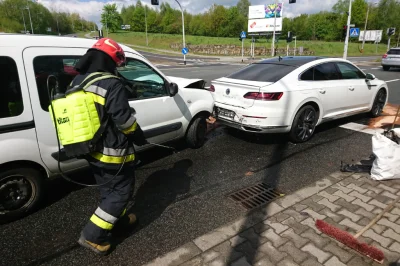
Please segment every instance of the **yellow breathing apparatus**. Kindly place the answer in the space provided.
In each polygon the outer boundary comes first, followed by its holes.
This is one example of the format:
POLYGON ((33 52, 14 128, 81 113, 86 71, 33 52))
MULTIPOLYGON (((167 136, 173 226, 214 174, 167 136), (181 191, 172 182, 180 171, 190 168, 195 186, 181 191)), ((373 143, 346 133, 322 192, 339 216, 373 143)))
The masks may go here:
POLYGON ((95 99, 97 95, 84 91, 95 82, 106 79, 119 77, 107 73, 98 72, 90 74, 81 84, 72 87, 73 81, 64 94, 60 92, 56 85, 56 95, 52 95, 49 110, 54 126, 57 127, 58 137, 63 147, 65 152, 68 157, 76 157, 87 154, 92 152, 95 145, 100 138, 104 131, 108 121, 101 121, 95 103, 95 99))

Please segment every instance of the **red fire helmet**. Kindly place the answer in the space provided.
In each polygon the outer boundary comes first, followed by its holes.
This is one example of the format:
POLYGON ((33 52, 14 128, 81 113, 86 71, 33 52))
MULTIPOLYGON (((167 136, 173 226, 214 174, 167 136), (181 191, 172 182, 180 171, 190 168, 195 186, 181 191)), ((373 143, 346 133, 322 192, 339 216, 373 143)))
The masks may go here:
POLYGON ((123 50, 119 44, 113 40, 108 38, 103 38, 99 40, 93 45, 92 49, 96 49, 104 52, 110 56, 117 65, 118 67, 125 63, 126 57, 125 59, 125 54, 123 50))

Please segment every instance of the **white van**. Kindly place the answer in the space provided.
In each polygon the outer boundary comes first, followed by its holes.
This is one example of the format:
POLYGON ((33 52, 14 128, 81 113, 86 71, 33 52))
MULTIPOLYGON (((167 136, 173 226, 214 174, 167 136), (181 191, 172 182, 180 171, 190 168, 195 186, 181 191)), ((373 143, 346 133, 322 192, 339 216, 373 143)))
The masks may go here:
MULTIPOLYGON (((68 37, 8 34, 0 34, 0 40, 0 185, 0 221, 13 220, 22 217, 39 205, 41 198, 45 192, 43 186, 45 179, 59 176, 57 159, 61 160, 61 169, 66 173, 88 166, 85 160, 70 159, 58 151, 57 138, 48 109, 49 101, 47 85, 47 77, 52 74, 57 74, 61 85, 67 86, 77 74, 73 66, 97 40, 68 37)), ((212 112, 214 104, 213 98, 209 91, 204 89, 205 81, 170 77, 166 76, 140 54, 131 48, 121 45, 126 53, 127 65, 119 70, 120 74, 132 82, 137 89, 128 91, 131 98, 130 104, 136 111, 136 116, 149 142, 159 144, 185 137, 190 148, 198 148, 203 145, 207 128, 206 120, 212 112)), ((152 147, 152 146, 136 147, 137 151, 152 147)))

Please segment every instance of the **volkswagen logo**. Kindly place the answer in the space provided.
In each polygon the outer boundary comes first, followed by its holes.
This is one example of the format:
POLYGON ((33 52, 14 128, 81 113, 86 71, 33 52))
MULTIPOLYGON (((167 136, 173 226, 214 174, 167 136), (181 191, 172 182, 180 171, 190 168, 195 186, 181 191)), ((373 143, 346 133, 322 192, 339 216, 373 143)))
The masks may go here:
POLYGON ((230 89, 229 88, 226 90, 226 94, 229 95, 230 93, 230 89))

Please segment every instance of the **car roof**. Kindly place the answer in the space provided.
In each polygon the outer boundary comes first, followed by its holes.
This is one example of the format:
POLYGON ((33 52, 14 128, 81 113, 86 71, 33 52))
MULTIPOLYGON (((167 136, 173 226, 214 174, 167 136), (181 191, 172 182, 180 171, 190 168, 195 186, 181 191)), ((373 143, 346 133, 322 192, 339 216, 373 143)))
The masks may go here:
POLYGON ((277 57, 263 60, 256 63, 254 64, 279 64, 297 67, 304 65, 313 61, 319 60, 322 59, 326 59, 326 57, 312 56, 287 56, 283 57, 277 57))
MULTIPOLYGON (((24 49, 30 47, 52 47, 81 48, 91 48, 97 40, 93 39, 63 36, 39 35, 21 34, 0 33, 0 47, 18 47, 24 49)), ((124 51, 128 51, 139 55, 139 53, 131 48, 125 45, 119 43, 124 51)))

